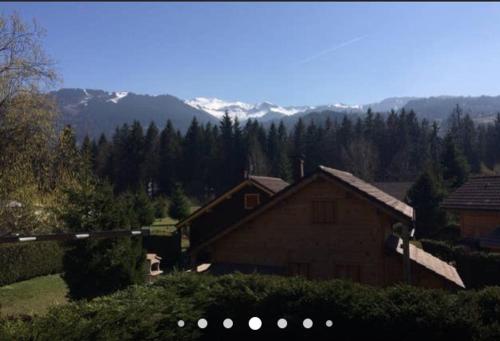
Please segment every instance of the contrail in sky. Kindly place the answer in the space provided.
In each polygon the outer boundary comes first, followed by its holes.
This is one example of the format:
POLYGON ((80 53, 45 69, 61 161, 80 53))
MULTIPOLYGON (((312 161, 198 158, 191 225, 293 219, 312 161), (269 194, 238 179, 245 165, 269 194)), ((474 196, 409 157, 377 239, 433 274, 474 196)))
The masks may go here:
POLYGON ((316 54, 306 58, 298 62, 295 63, 297 64, 303 64, 307 63, 324 55, 340 49, 347 46, 359 41, 365 38, 367 36, 360 36, 347 41, 341 43, 330 48, 324 50, 316 54))

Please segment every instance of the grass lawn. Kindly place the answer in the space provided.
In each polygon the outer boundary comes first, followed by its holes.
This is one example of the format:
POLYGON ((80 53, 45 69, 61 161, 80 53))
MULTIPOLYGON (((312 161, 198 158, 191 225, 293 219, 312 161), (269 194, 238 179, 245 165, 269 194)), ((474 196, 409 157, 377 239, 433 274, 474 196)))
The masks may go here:
MULTIPOLYGON (((156 219, 154 223, 149 227, 151 234, 158 235, 169 235, 173 232, 175 231, 175 226, 174 226, 178 221, 172 218, 167 216, 167 217, 159 219, 156 219)), ((195 211, 200 207, 198 206, 192 206, 191 209, 191 213, 195 211)))
POLYGON ((6 315, 27 314, 31 315, 38 314, 44 314, 48 309, 51 306, 67 303, 67 299, 65 296, 67 292, 66 284, 59 274, 37 277, 32 279, 0 287, 0 315, 4 316, 6 315))

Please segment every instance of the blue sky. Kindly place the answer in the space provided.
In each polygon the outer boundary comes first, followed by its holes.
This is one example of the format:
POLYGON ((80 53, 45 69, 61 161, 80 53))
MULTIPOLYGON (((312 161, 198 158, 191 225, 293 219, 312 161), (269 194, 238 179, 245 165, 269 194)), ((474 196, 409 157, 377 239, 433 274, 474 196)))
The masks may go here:
POLYGON ((152 94, 168 93, 184 99, 200 96, 252 102, 268 101, 282 105, 311 105, 333 103, 364 104, 395 96, 470 95, 500 95, 500 4, 493 3, 149 3, 3 3, 0 9, 5 15, 15 10, 25 19, 35 18, 48 31, 44 43, 46 50, 57 63, 57 68, 64 80, 63 87, 78 87, 152 94))

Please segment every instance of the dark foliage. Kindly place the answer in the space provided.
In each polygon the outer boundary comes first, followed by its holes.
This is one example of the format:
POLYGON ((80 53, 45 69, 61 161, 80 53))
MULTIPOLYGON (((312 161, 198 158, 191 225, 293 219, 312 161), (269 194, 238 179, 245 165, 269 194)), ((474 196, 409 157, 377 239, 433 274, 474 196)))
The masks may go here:
POLYGON ((174 274, 165 277, 149 287, 141 286, 131 288, 108 297, 98 298, 89 303, 76 303, 55 308, 47 315, 27 322, 19 321, 4 321, 0 325, 0 330, 7 338, 20 335, 28 338, 36 335, 39 340, 151 339, 176 340, 250 340, 261 339, 360 340, 369 335, 382 340, 498 340, 500 336, 500 291, 499 287, 455 294, 438 290, 428 290, 405 286, 398 286, 381 289, 336 280, 320 282, 310 281, 299 278, 289 278, 255 275, 230 275, 219 277, 190 274, 174 274), (263 322, 261 330, 253 331, 248 327, 248 319, 257 315, 263 322), (201 330, 195 323, 202 317, 208 320, 208 328, 201 330), (230 329, 222 328, 222 321, 226 318, 231 318, 235 325, 230 329), (284 329, 278 328, 276 323, 279 318, 285 318, 289 325, 284 329), (314 321, 311 329, 305 329, 301 323, 306 317, 314 321), (182 319, 186 325, 181 328, 177 326, 177 321, 182 319), (329 319, 334 323, 329 329, 324 322, 329 319))
POLYGON ((495 124, 475 125, 469 116, 461 114, 459 107, 452 112, 446 125, 447 131, 439 131, 439 126, 424 119, 420 121, 413 111, 391 112, 387 114, 374 113, 370 110, 364 115, 340 116, 317 122, 299 119, 291 131, 287 131, 285 124, 272 124, 266 128, 257 121, 249 120, 243 125, 225 115, 218 126, 211 123, 203 125, 195 118, 183 136, 169 120, 163 129, 158 129, 154 124, 150 125, 145 134, 140 123, 125 124, 117 128, 110 142, 103 135, 97 142, 89 143, 95 146, 89 159, 93 161, 93 168, 99 177, 106 178, 112 182, 116 191, 121 192, 142 187, 150 191, 153 196, 161 194, 171 195, 176 183, 180 183, 188 195, 205 201, 226 190, 240 181, 246 169, 252 174, 281 177, 287 180, 298 179, 298 158, 304 158, 306 174, 321 164, 349 171, 369 181, 413 181, 429 166, 435 174, 442 174, 447 190, 452 190, 465 181, 470 169, 473 173, 486 168, 493 169, 500 161, 500 155, 496 147, 500 144, 500 115, 495 124))
POLYGON ((444 196, 443 190, 440 183, 439 179, 429 171, 425 171, 415 182, 408 192, 408 198, 409 204, 413 206, 416 211, 416 234, 417 238, 433 235, 442 227, 446 224, 446 212, 439 206, 444 196))
MULTIPOLYGON (((71 247, 64 255, 64 279, 68 285, 69 295, 72 299, 91 298, 116 291, 122 289, 131 284, 141 283, 145 279, 144 254, 140 237, 73 241, 71 247)), ((63 218, 71 231, 111 230, 130 227, 128 203, 114 196, 112 190, 109 186, 97 186, 99 187, 69 193, 69 204, 64 210, 63 218)))
POLYGON ((177 184, 172 194, 171 199, 171 203, 169 207, 169 214, 173 219, 181 220, 187 217, 190 213, 190 206, 189 201, 185 195, 180 185, 177 184))
POLYGON ((0 286, 40 276, 62 272, 63 268, 63 258, 65 247, 58 242, 50 241, 44 241, 42 242, 35 242, 24 244, 4 244, 0 245, 0 286))

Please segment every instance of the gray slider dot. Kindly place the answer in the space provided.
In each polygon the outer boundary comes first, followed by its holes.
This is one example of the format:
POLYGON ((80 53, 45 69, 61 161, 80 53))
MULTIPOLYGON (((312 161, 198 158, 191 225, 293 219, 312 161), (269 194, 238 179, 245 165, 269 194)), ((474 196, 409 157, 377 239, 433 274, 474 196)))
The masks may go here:
POLYGON ((200 319, 199 319, 197 323, 199 328, 204 329, 207 327, 208 323, 206 319, 202 318, 200 319))
POLYGON ((228 329, 232 328, 233 324, 233 321, 231 319, 227 318, 223 321, 223 326, 227 329, 228 329))
POLYGON ((309 329, 313 326, 313 322, 310 318, 306 318, 305 320, 304 318, 303 324, 304 328, 309 329))
POLYGON ((277 324, 279 328, 283 329, 287 327, 287 320, 283 318, 280 318, 277 322, 277 324))

